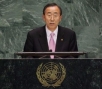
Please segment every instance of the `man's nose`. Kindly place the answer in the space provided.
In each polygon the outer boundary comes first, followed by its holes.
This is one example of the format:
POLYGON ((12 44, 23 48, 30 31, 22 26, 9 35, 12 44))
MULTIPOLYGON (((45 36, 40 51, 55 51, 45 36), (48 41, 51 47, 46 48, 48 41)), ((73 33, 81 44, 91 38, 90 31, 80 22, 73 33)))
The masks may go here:
POLYGON ((54 20, 54 16, 52 14, 51 19, 52 22, 54 20))

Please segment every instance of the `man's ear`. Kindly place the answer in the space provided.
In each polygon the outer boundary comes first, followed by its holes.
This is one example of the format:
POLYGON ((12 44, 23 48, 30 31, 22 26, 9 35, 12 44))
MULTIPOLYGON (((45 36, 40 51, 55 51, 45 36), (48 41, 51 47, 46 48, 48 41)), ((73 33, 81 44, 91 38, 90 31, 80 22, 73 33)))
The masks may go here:
POLYGON ((62 19, 62 14, 60 17, 60 22, 62 19))
POLYGON ((45 22, 45 15, 42 15, 42 18, 45 22))

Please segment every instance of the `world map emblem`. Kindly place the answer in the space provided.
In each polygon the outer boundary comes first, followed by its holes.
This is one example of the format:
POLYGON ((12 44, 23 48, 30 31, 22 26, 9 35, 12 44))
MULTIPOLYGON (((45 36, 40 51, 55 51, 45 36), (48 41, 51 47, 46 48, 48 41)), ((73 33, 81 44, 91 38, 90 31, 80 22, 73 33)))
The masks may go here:
POLYGON ((50 62, 46 63, 45 64, 43 63, 40 64, 37 69, 36 74, 39 81, 42 85, 42 86, 47 87, 51 87, 49 86, 56 87, 61 86, 61 84, 65 78, 66 74, 66 70, 64 66, 60 63, 50 62))

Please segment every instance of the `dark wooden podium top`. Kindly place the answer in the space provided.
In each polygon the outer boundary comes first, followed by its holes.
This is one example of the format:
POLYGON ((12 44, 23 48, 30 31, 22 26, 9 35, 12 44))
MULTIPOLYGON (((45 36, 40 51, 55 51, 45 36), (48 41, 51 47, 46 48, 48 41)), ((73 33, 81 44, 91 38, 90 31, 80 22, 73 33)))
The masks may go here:
POLYGON ((13 54, 16 56, 18 55, 19 56, 25 56, 23 55, 29 56, 27 55, 32 56, 38 56, 51 55, 64 56, 75 56, 86 55, 88 53, 84 52, 18 52, 13 54))

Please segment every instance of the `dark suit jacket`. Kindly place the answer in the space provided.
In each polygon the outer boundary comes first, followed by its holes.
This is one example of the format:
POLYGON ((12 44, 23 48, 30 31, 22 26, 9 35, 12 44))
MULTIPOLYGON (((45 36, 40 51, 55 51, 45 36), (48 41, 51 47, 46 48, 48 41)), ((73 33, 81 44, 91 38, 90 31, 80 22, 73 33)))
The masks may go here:
MULTIPOLYGON (((45 26, 41 27, 36 29, 34 29, 29 32, 28 33, 24 48, 24 52, 48 52, 49 48, 48 50, 47 36, 46 33, 45 26)), ((75 51, 78 51, 77 45, 76 36, 75 32, 71 30, 68 28, 63 27, 59 26, 58 27, 58 34, 56 43, 56 47, 55 52, 69 52, 73 51, 71 52, 75 51), (64 40, 61 40, 62 39, 64 40)))

